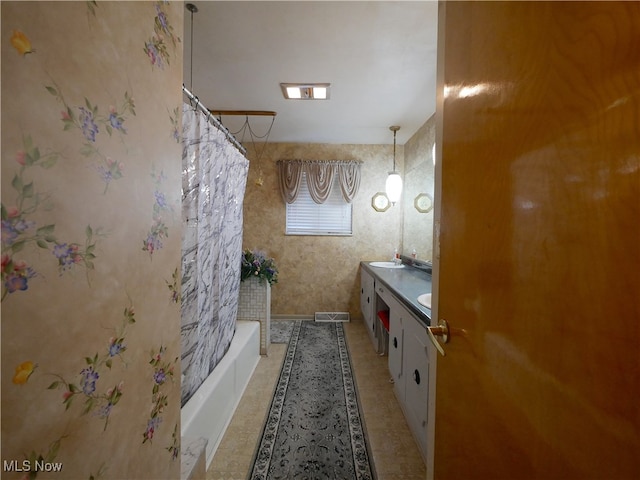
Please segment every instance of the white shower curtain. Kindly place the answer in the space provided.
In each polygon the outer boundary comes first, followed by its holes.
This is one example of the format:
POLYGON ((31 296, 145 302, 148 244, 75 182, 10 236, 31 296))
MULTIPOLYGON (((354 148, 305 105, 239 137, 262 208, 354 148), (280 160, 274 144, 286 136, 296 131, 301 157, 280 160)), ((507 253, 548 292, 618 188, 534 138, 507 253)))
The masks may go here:
POLYGON ((183 107, 182 210, 183 230, 182 253, 182 322, 181 326, 182 348, 182 405, 188 400, 212 371, 228 349, 235 331, 242 249, 243 201, 249 162, 230 142, 221 131, 209 123, 206 117, 187 103, 183 107))

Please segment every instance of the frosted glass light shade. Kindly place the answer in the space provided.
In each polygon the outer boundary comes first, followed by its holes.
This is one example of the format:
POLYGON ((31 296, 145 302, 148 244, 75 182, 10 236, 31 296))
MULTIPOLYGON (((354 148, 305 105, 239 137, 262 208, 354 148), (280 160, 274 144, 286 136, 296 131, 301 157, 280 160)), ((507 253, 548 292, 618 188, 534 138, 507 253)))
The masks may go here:
POLYGON ((387 178, 385 188, 387 197, 392 204, 395 204, 400 199, 402 191, 402 178, 397 172, 393 171, 394 172, 389 172, 389 176, 387 178))

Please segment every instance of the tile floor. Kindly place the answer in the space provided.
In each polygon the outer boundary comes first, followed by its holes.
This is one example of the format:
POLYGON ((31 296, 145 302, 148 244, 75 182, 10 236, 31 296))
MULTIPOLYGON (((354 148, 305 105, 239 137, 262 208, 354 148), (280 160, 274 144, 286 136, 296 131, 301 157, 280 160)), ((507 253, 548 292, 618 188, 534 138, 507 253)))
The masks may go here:
MULTIPOLYGON (((387 366, 387 357, 380 357, 375 353, 364 324, 358 319, 344 325, 365 423, 378 480, 426 480, 426 468, 421 456, 394 394, 387 366)), ((286 344, 272 344, 268 356, 261 358, 231 422, 207 472, 207 480, 245 480, 248 475, 286 349, 286 344)))

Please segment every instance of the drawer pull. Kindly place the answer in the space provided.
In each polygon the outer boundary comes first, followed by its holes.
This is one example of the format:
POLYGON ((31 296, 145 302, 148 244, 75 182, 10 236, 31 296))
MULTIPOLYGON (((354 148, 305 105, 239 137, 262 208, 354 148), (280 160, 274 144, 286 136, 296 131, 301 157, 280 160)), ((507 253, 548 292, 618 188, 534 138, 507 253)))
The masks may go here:
POLYGON ((418 370, 416 369, 413 376, 416 383, 418 386, 420 383, 420 374, 418 370))

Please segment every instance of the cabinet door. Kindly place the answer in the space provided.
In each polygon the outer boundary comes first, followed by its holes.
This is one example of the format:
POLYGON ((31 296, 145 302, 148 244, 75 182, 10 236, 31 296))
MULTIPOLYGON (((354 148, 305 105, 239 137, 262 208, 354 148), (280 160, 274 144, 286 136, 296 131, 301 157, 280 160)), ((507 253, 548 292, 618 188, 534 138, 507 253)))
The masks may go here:
POLYGON ((375 310, 375 285, 374 278, 367 272, 363 269, 361 269, 361 295, 360 302, 363 319, 375 348, 378 349, 378 342, 376 334, 376 328, 377 316, 375 310))
POLYGON ((412 316, 404 321, 404 363, 403 368, 405 377, 405 409, 409 425, 416 438, 424 458, 426 459, 427 445, 428 403, 430 376, 430 368, 429 355, 431 347, 426 328, 412 316))
POLYGON ((390 321, 388 356, 388 365, 391 376, 394 382, 394 388, 401 404, 404 402, 405 390, 403 369, 404 324, 406 311, 399 303, 394 301, 389 305, 390 309, 389 317, 390 321))

